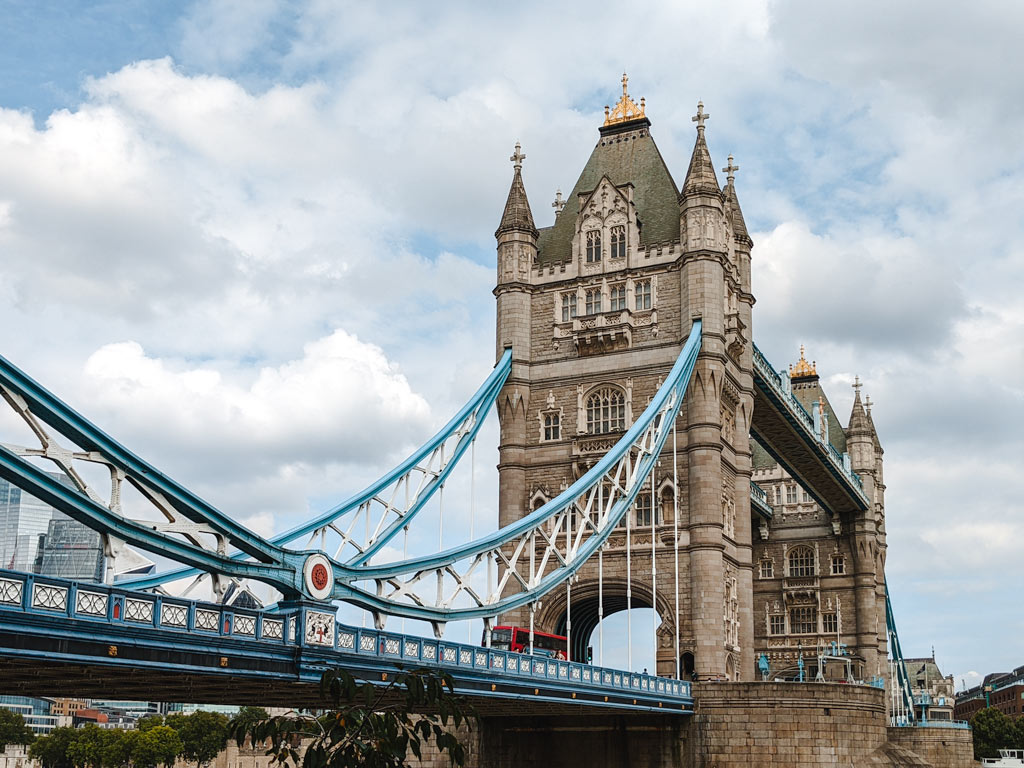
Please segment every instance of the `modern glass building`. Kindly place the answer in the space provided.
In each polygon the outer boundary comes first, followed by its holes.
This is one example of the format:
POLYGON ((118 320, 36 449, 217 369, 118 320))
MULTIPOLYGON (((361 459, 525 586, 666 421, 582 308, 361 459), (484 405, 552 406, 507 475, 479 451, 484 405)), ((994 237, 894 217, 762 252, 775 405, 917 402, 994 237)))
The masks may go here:
MULTIPOLYGON (((0 567, 58 577, 102 582, 104 561, 100 535, 8 482, 0 478, 0 567)), ((53 478, 71 484, 66 476, 50 473, 53 478)))
POLYGON ((103 580, 104 558, 101 535, 76 521, 62 517, 51 520, 39 551, 39 560, 36 573, 70 579, 98 582, 103 580))
POLYGON ((58 723, 58 716, 51 712, 51 701, 47 699, 42 699, 19 696, 5 695, 0 695, 0 707, 16 712, 22 715, 26 723, 36 735, 46 735, 56 728, 58 723))
POLYGON ((40 548, 41 540, 46 534, 50 521, 57 515, 65 517, 50 506, 23 491, 5 480, 0 479, 0 567, 27 572, 34 572, 40 548))

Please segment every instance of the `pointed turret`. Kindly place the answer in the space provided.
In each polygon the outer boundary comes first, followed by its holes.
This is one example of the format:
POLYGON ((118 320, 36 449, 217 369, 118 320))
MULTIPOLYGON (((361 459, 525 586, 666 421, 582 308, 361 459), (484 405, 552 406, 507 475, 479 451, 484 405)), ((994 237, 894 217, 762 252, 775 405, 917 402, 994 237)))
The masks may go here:
POLYGON ((875 450, 876 436, 869 414, 865 409, 860 396, 860 389, 862 385, 858 376, 852 386, 855 390, 855 396, 847 431, 847 445, 850 456, 853 471, 863 476, 869 475, 873 477, 876 467, 876 454, 875 450))
POLYGON ((528 360, 530 345, 529 335, 531 306, 528 286, 531 272, 537 260, 538 231, 535 226, 522 178, 522 162, 525 157, 517 141, 513 155, 509 159, 514 163, 514 175, 502 218, 495 235, 497 242, 497 283, 496 290, 499 317, 518 317, 523 323, 508 323, 498 339, 497 356, 501 355, 505 347, 512 346, 515 361, 528 360))
POLYGON ((729 154, 727 167, 722 169, 727 175, 727 182, 724 193, 727 215, 731 221, 734 237, 740 244, 750 246, 752 242, 746 227, 745 222, 735 190, 735 171, 739 170, 739 166, 734 165, 734 156, 729 154))
POLYGON ((521 175, 522 161, 526 156, 520 152, 522 146, 517 142, 515 146, 515 153, 509 158, 514 164, 514 175, 502 218, 494 236, 498 237, 505 232, 518 231, 531 234, 535 239, 538 235, 521 175))
POLYGON ((855 390, 855 396, 848 427, 848 435, 852 436, 857 435, 871 434, 873 430, 870 422, 870 418, 866 412, 860 397, 860 389, 862 385, 860 382, 859 377, 855 377, 855 382, 853 386, 855 390))
POLYGON ((704 135, 705 127, 703 122, 711 116, 703 111, 703 104, 699 101, 696 115, 692 119, 697 125, 697 138, 685 180, 681 192, 684 197, 703 194, 721 195, 721 190, 719 186, 704 135))

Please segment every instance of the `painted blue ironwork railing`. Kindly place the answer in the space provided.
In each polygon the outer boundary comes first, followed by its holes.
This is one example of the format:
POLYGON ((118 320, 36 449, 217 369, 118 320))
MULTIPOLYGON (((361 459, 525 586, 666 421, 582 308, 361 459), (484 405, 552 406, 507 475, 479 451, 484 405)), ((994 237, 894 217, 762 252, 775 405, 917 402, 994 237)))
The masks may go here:
POLYGON ((756 371, 772 388, 779 399, 784 404, 810 437, 823 448, 825 453, 838 471, 848 480, 854 490, 865 502, 869 502, 863 490, 863 482, 860 476, 847 467, 842 455, 814 428, 814 419, 784 384, 782 377, 773 367, 756 345, 752 343, 753 351, 753 360, 756 371))
POLYGON ((291 647, 336 652, 336 663, 343 666, 356 658, 369 657, 410 665, 431 665, 458 672, 482 673, 492 680, 547 681, 564 688, 651 697, 686 708, 692 702, 690 682, 566 661, 367 628, 352 627, 336 622, 333 614, 308 604, 287 612, 248 610, 101 585, 0 569, 0 623, 9 612, 47 617, 65 617, 77 621, 76 632, 98 636, 91 627, 152 631, 165 639, 180 636, 220 638, 251 642, 252 653, 258 656, 260 647, 291 647))

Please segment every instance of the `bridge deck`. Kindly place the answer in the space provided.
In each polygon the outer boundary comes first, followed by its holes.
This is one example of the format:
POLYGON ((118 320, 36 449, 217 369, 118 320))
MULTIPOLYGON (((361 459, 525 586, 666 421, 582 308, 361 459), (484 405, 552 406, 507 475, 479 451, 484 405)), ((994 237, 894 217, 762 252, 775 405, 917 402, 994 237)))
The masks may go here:
POLYGON ((518 714, 527 708, 569 714, 585 710, 692 713, 691 686, 686 682, 426 638, 337 624, 329 605, 299 604, 276 611, 251 611, 9 571, 0 571, 0 690, 27 695, 66 695, 150 699, 204 703, 254 703, 295 707, 318 704, 317 684, 324 669, 339 666, 366 680, 385 684, 401 669, 425 667, 451 673, 457 691, 471 697, 480 714, 518 714))
POLYGON ((751 434, 823 508, 839 514, 868 509, 869 503, 858 476, 852 472, 841 455, 815 433, 812 420, 800 404, 785 387, 780 376, 755 347, 754 362, 754 403, 751 434))

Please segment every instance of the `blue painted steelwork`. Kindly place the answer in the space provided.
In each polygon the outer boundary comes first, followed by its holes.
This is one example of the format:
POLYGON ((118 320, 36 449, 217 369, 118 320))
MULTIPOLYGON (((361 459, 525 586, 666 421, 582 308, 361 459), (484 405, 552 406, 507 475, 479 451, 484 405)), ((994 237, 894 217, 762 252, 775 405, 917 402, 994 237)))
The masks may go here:
MULTIPOLYGON (((809 445, 813 446, 816 453, 833 476, 839 480, 851 498, 863 509, 869 509, 870 503, 864 491, 862 479, 847 466, 841 454, 814 429, 814 421, 803 406, 783 384, 782 377, 753 343, 754 381, 769 398, 782 412, 790 423, 797 428, 809 445)), ((768 445, 763 446, 793 475, 792 469, 784 456, 775 455, 768 445)), ((806 488, 808 492, 822 508, 829 509, 830 505, 816 495, 813 488, 806 488)))
POLYGON ((890 650, 890 678, 894 676, 895 680, 890 679, 890 684, 894 687, 893 696, 896 700, 891 713, 892 724, 898 726, 915 725, 916 716, 909 677, 900 645, 888 589, 886 583, 885 588, 886 621, 890 650))
POLYGON ((392 673, 401 667, 434 667, 453 674, 457 690, 472 695, 586 703, 592 706, 690 714, 694 703, 689 682, 415 636, 343 625, 317 604, 295 603, 278 612, 248 610, 0 569, 0 635, 11 633, 38 640, 0 650, 0 655, 9 658, 38 660, 39 664, 68 663, 159 669, 167 666, 179 672, 261 677, 269 680, 315 682, 328 665, 392 673), (195 665, 185 668, 155 659, 129 659, 117 654, 119 649, 146 647, 181 653, 231 654, 231 664, 195 665), (90 641, 102 650, 97 654, 40 648, 48 641, 90 641), (540 684, 545 693, 524 693, 540 684))
POLYGON ((675 421, 687 389, 701 345, 701 321, 695 320, 685 345, 672 369, 646 409, 617 443, 587 472, 560 494, 529 515, 482 538, 436 554, 373 566, 365 566, 353 572, 351 582, 336 582, 334 597, 375 612, 443 623, 454 620, 491 617, 535 601, 576 573, 583 564, 606 540, 622 516, 631 506, 656 462, 675 421), (571 552, 548 572, 522 584, 522 591, 509 595, 496 596, 485 604, 468 607, 445 607, 398 603, 376 594, 387 585, 401 584, 400 576, 407 576, 411 582, 423 580, 425 575, 449 571, 457 561, 476 561, 516 542, 522 547, 550 521, 562 519, 578 500, 594 490, 621 462, 632 465, 634 474, 628 487, 617 488, 621 495, 587 538, 582 540, 582 526, 571 552), (357 581, 374 581, 378 589, 374 592, 355 586, 357 581))
MULTIPOLYGON (((452 436, 469 417, 473 417, 472 427, 460 438, 448 463, 427 482, 414 504, 371 542, 361 553, 347 561, 345 565, 358 566, 364 564, 410 522, 443 484, 476 436, 484 421, 483 417, 494 403, 511 370, 512 350, 507 349, 488 378, 469 401, 442 429, 399 465, 366 488, 330 510, 303 524, 270 539, 275 546, 283 546, 308 537, 318 530, 353 512, 376 497, 421 463, 444 442, 452 436)), ((166 573, 122 581, 123 586, 136 589, 149 589, 172 581, 198 575, 197 569, 177 569, 166 573)), ((234 558, 241 559, 246 555, 239 552, 234 558)))
MULTIPOLYGON (((125 448, 49 392, 4 358, 0 356, 0 393, 16 410, 27 409, 33 418, 52 427, 86 453, 92 452, 101 456, 148 496, 159 495, 185 518, 206 526, 232 546, 259 562, 246 566, 247 576, 278 585, 287 592, 294 592, 296 584, 284 575, 301 564, 302 556, 287 556, 283 550, 245 528, 125 448)), ((208 570, 222 566, 225 558, 133 522, 52 478, 5 447, 0 446, 0 476, 96 530, 125 540, 151 551, 159 552, 182 562, 208 570)), ((41 437, 44 447, 38 455, 50 459, 65 471, 73 458, 65 449, 41 437)))
MULTIPOLYGON (((68 488, 9 450, 0 450, 0 474, 34 495, 93 528, 197 569, 261 581, 280 590, 288 598, 304 594, 322 600, 338 599, 366 608, 379 617, 394 615, 431 621, 438 627, 451 620, 490 617, 536 600, 575 574, 585 561, 602 545, 622 515, 626 513, 655 464, 682 404, 701 344, 701 322, 697 320, 673 368, 647 408, 609 453, 568 489, 529 516, 490 535, 439 554, 380 565, 347 565, 324 559, 334 573, 329 588, 316 595, 303 576, 302 567, 314 553, 287 550, 244 529, 123 448, 7 362, 0 364, 0 392, 16 410, 28 402, 31 418, 39 418, 85 450, 97 453, 149 497, 161 495, 193 522, 208 524, 244 555, 258 555, 257 562, 228 556, 173 537, 127 519, 80 491, 68 488), (528 539, 532 548, 538 536, 549 541, 548 555, 555 549, 543 528, 550 522, 566 526, 566 555, 555 551, 554 566, 549 568, 546 554, 539 571, 516 577, 524 589, 505 595, 503 588, 468 607, 454 607, 450 599, 442 602, 441 583, 446 574, 456 574, 455 561, 469 561, 467 578, 459 581, 456 593, 475 594, 468 581, 480 560, 506 563, 505 579, 513 570, 502 551, 513 544, 521 553, 528 539), (591 505, 597 485, 611 480, 616 499, 609 510, 600 510, 595 524, 588 505, 586 515, 592 530, 578 529, 575 540, 569 542, 568 510, 579 508, 578 500, 589 493, 591 505), (433 606, 410 590, 428 574, 438 577, 437 602, 433 606)), ((505 379, 511 352, 507 351, 498 369, 479 394, 478 403, 494 397, 505 379)), ((71 456, 65 448, 40 453, 70 473, 71 456)), ((354 507, 345 505, 286 535, 302 536, 322 525, 326 518, 354 507)), ((451 435, 443 430, 432 443, 451 435)), ((398 468, 379 483, 395 478, 398 468)), ((363 498, 380 483, 355 498, 363 498)), ((393 536, 395 526, 384 533, 393 536)), ((459 444, 463 452, 468 440, 459 444)))

